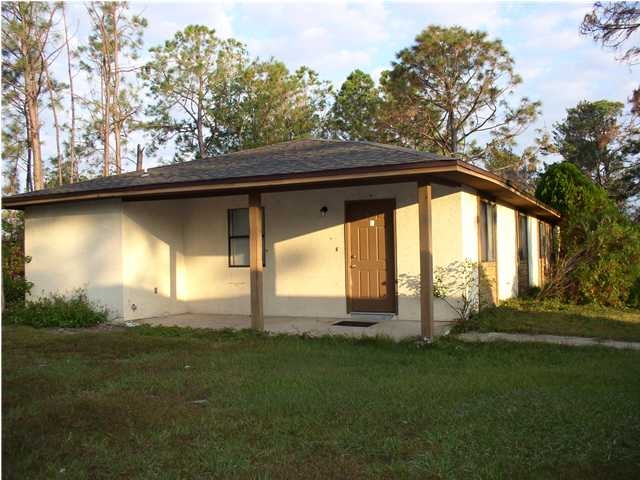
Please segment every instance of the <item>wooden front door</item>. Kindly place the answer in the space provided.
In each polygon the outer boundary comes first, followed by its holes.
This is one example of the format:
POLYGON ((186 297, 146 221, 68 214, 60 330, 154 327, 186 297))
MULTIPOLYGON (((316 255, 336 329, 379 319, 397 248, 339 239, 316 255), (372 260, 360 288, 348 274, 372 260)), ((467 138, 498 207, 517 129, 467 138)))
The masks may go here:
POLYGON ((394 262, 394 226, 393 222, 395 201, 386 199, 346 202, 345 207, 346 241, 347 297, 348 312, 380 312, 391 313, 396 311, 395 267, 394 262))

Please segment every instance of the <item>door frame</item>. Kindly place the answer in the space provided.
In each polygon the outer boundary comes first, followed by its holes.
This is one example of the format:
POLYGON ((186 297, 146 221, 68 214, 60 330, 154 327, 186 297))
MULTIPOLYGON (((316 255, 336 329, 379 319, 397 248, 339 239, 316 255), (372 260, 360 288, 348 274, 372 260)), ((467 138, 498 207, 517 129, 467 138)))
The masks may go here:
MULTIPOLYGON (((381 313, 398 314, 398 300, 397 261, 396 238, 397 234, 396 225, 396 198, 368 198, 370 199, 348 200, 344 201, 344 248, 345 270, 345 287, 346 309, 346 314, 357 313, 381 313), (390 244, 387 249, 387 262, 388 270, 392 272, 393 292, 393 310, 388 312, 361 312, 353 310, 350 292, 350 257, 349 257, 351 238, 349 224, 347 220, 347 210, 350 204, 364 203, 373 202, 388 203, 391 211, 390 220, 392 224, 390 227, 390 244)), ((385 231, 387 226, 385 221, 385 231)))

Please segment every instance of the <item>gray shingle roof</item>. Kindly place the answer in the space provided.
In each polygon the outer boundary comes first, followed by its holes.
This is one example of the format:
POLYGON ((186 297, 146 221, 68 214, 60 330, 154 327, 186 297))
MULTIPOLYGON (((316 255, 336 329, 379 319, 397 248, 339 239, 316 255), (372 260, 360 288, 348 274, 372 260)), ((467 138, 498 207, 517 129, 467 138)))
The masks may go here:
POLYGON ((43 195, 62 194, 116 190, 139 187, 150 187, 156 185, 195 183, 267 176, 281 176, 356 168, 381 167, 447 159, 446 157, 399 147, 368 142, 308 139, 286 142, 227 154, 206 159, 149 168, 146 173, 132 172, 119 175, 109 176, 13 196, 11 198, 36 198, 43 195))

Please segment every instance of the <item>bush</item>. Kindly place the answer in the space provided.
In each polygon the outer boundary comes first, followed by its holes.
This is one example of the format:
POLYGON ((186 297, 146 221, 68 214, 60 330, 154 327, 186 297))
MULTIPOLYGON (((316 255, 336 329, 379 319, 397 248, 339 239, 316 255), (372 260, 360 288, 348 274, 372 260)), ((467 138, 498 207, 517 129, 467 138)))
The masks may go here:
POLYGON ((541 177, 536 190, 536 197, 562 212, 560 228, 560 254, 555 264, 553 273, 542 293, 543 297, 557 297, 573 303, 591 303, 619 307, 627 302, 633 285, 640 272, 640 228, 621 212, 603 189, 592 182, 572 164, 564 162, 549 166, 541 177))
POLYGON ((640 309, 640 277, 638 277, 632 287, 629 296, 627 300, 627 305, 632 308, 636 308, 640 309))
POLYGON ((26 295, 30 293, 33 284, 20 277, 15 278, 9 275, 3 275, 3 280, 2 285, 4 296, 5 305, 7 306, 23 304, 26 298, 26 295))
POLYGON ((4 313, 5 323, 31 326, 37 328, 59 327, 74 328, 94 326, 107 320, 107 310, 90 302, 84 290, 78 289, 69 296, 55 294, 32 301, 8 305, 4 313))

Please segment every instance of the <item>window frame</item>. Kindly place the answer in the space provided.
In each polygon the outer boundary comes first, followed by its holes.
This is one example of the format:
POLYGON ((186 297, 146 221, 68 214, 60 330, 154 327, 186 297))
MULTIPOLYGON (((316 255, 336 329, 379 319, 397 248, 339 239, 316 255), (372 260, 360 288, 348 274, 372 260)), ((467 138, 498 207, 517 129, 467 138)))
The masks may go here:
POLYGON ((480 250, 479 259, 481 263, 493 263, 497 262, 497 207, 496 203, 485 199, 480 199, 479 224, 479 240, 480 250), (492 258, 490 260, 488 255, 484 258, 485 250, 489 253, 487 239, 484 235, 485 227, 487 232, 488 233, 490 227, 492 232, 491 239, 492 258), (491 213, 491 218, 489 218, 489 213, 491 213), (486 212, 483 216, 483 211, 486 212))
MULTIPOLYGON (((228 268, 250 268, 250 245, 247 257, 249 260, 248 264, 237 265, 232 263, 232 256, 231 247, 233 239, 241 239, 246 238, 250 242, 250 233, 246 235, 232 235, 232 212, 239 210, 247 210, 248 214, 248 207, 240 207, 236 208, 231 208, 227 209, 227 226, 228 248, 228 268)), ((262 229, 263 267, 266 267, 266 255, 265 226, 265 208, 261 206, 263 228, 262 229)), ((249 216, 247 213, 247 221, 249 221, 249 216)))

